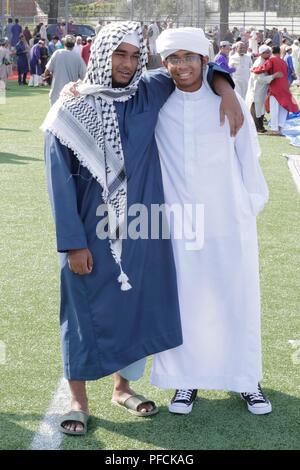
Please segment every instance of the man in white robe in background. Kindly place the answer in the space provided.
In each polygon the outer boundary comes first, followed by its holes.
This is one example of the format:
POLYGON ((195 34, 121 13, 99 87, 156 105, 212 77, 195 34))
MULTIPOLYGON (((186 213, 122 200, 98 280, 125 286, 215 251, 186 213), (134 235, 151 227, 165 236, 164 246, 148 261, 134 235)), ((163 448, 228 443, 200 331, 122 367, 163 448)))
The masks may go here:
MULTIPOLYGON (((161 388, 175 388, 176 392, 169 406, 170 412, 184 414, 191 412, 198 389, 225 390, 239 392, 247 404, 248 410, 255 414, 265 414, 271 412, 271 404, 260 388, 259 381, 262 377, 261 352, 259 275, 256 216, 268 199, 268 189, 259 164, 260 150, 252 118, 244 103, 240 100, 246 121, 235 138, 231 137, 228 122, 221 126, 217 115, 221 99, 210 90, 206 83, 205 70, 208 59, 208 42, 202 30, 194 28, 181 28, 162 32, 157 41, 157 48, 177 87, 160 112, 156 134, 162 169, 166 206, 191 204, 195 210, 196 205, 204 205, 204 244, 191 248, 191 240, 183 237, 176 239, 172 225, 170 229, 176 265, 183 338, 183 345, 155 355, 151 377, 151 383, 161 388)), ((194 232, 195 219, 184 220, 184 234, 194 232)), ((181 221, 175 217, 175 225, 177 229, 181 221)))
POLYGON ((233 73, 232 77, 236 87, 235 89, 241 97, 245 99, 247 91, 250 74, 250 70, 252 66, 252 60, 250 56, 246 54, 247 50, 245 44, 241 41, 236 44, 236 52, 230 57, 229 62, 229 66, 234 68, 237 70, 233 73))
POLYGON ((156 20, 149 25, 148 32, 148 37, 150 54, 157 54, 156 45, 156 41, 160 32, 156 20))
POLYGON ((258 40, 257 35, 258 37, 257 31, 253 30, 252 31, 250 35, 249 42, 249 48, 251 48, 253 53, 256 54, 258 53, 258 40))
POLYGON ((292 46, 292 58, 295 71, 298 81, 300 77, 300 59, 299 55, 300 53, 299 40, 294 40, 292 46))

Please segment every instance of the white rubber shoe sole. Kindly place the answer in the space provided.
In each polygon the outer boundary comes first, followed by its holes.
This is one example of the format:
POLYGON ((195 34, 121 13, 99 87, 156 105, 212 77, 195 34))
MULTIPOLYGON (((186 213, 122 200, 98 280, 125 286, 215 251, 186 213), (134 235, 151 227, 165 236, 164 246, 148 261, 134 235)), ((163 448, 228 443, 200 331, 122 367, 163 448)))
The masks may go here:
MULTIPOLYGON (((250 406, 247 402, 247 405, 248 411, 256 415, 262 415, 267 414, 272 412, 272 406, 270 402, 269 402, 265 404, 259 404, 250 406)), ((245 401, 246 401, 244 398, 242 399, 245 401)))
POLYGON ((170 413, 179 414, 183 414, 185 415, 191 413, 191 412, 193 408, 193 403, 189 405, 185 405, 184 403, 170 403, 168 407, 170 413))

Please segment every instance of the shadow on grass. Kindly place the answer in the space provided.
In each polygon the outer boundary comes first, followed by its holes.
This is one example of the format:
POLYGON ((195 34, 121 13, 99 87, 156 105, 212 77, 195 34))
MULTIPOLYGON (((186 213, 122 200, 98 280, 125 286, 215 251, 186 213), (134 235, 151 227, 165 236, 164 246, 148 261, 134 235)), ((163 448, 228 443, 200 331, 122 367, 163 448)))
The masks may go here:
MULTIPOLYGON (((96 449, 117 450, 132 449, 128 440, 135 442, 135 448, 142 449, 148 448, 152 449, 157 448, 169 450, 269 450, 300 450, 300 399, 276 391, 266 390, 273 404, 273 412, 269 415, 255 416, 246 411, 245 405, 237 394, 229 395, 227 399, 214 400, 201 398, 195 403, 192 414, 186 416, 170 414, 166 406, 160 407, 160 413, 156 416, 144 419, 134 417, 124 410, 120 410, 113 421, 92 416, 89 422, 88 433, 85 437, 66 436, 61 446, 64 450, 73 449, 91 450, 96 449)), ((29 413, 0 413, 0 449, 29 449, 35 433, 27 428, 29 423, 36 431, 43 416, 39 414, 29 413)), ((55 416, 56 426, 59 421, 59 416, 55 416)))
POLYGON ((0 151, 0 164, 8 164, 23 165, 28 164, 33 161, 40 161, 39 159, 31 157, 23 156, 18 155, 9 153, 1 153, 0 151))
POLYGON ((33 439, 35 432, 28 429, 27 430, 28 422, 33 423, 36 429, 38 428, 40 422, 43 417, 43 415, 31 413, 26 414, 8 413, 0 413, 0 450, 24 450, 28 449, 33 439))
POLYGON ((170 450, 243 450, 300 449, 300 399, 271 390, 266 391, 273 405, 273 412, 267 415, 255 416, 248 412, 238 394, 229 394, 227 399, 213 400, 200 397, 195 404, 191 415, 171 415, 166 406, 160 407, 160 412, 157 416, 146 418, 134 418, 124 410, 120 410, 118 422, 92 417, 89 423, 89 431, 86 437, 76 441, 68 436, 63 443, 63 449, 104 449, 117 450, 121 448, 114 445, 114 434, 118 442, 125 440, 121 449, 125 449, 127 439, 138 442, 140 449, 147 448, 160 448, 170 450), (103 446, 105 436, 109 437, 110 441, 103 446), (92 435, 99 427, 99 433, 92 435), (100 440, 96 440, 100 433, 100 440))

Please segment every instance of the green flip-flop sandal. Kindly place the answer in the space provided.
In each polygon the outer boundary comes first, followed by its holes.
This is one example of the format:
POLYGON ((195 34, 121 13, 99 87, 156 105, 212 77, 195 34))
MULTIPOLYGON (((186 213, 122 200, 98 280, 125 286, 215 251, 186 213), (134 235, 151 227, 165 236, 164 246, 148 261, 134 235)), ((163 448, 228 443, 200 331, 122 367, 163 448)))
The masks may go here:
POLYGON ((83 411, 69 411, 71 412, 65 414, 61 417, 60 424, 60 428, 59 428, 62 433, 70 435, 85 435, 87 432, 87 426, 89 418, 89 415, 83 411), (81 431, 76 431, 67 429, 62 425, 66 423, 67 422, 77 422, 82 424, 83 426, 83 430, 81 431))
POLYGON ((136 416, 141 417, 147 417, 152 416, 157 414, 159 410, 156 406, 154 401, 148 399, 141 395, 135 395, 131 397, 130 397, 122 404, 114 400, 111 400, 112 404, 124 408, 130 413, 136 416), (145 404, 150 404, 154 407, 151 411, 146 412, 138 411, 137 408, 141 405, 145 404))

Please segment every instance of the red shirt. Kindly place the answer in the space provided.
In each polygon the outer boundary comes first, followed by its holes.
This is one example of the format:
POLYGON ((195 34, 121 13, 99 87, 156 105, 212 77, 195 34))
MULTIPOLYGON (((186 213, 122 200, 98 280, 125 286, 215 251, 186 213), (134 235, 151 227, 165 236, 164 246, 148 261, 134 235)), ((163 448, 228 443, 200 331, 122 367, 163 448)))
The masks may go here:
POLYGON ((91 45, 92 44, 88 43, 84 46, 83 47, 81 52, 81 56, 84 61, 86 64, 87 66, 90 57, 90 53, 91 45))

